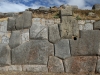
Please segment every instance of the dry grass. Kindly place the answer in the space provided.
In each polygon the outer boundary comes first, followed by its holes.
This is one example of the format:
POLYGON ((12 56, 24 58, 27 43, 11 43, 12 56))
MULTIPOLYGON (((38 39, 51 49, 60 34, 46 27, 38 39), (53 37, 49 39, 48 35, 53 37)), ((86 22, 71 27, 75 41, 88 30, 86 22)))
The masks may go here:
POLYGON ((0 22, 7 20, 9 18, 5 17, 7 18, 0 18, 0 22))
POLYGON ((74 10, 73 12, 73 16, 79 19, 86 20, 100 20, 100 10, 74 10), (95 14, 96 15, 92 16, 87 15, 91 12, 95 14))

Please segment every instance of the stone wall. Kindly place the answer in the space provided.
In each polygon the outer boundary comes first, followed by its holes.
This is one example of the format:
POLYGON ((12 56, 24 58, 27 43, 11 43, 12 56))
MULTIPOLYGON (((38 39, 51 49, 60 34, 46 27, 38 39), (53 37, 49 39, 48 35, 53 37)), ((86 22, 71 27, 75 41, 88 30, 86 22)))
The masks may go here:
POLYGON ((24 11, 23 14, 16 17, 9 17, 7 21, 4 21, 0 22, 0 71, 21 71, 42 72, 65 73, 82 73, 89 72, 100 73, 100 27, 100 21, 90 20, 76 20, 73 16, 73 14, 72 7, 68 6, 66 8, 61 10, 61 18, 57 19, 34 18, 32 18, 32 13, 29 11, 24 11))

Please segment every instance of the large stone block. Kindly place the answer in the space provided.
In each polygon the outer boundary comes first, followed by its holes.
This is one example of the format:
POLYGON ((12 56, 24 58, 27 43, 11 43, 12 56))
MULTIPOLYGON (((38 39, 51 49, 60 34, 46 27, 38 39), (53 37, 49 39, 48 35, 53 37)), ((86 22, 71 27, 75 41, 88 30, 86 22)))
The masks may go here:
POLYGON ((49 59, 48 64, 48 68, 49 72, 64 72, 64 68, 62 60, 56 57, 52 56, 50 56, 49 59))
POLYGON ((60 36, 58 26, 56 23, 55 25, 49 26, 48 31, 49 29, 49 41, 53 43, 56 43, 59 39, 60 41, 60 36))
POLYGON ((72 16, 73 15, 72 11, 72 7, 70 6, 66 6, 66 9, 62 9, 61 12, 61 16, 72 16))
POLYGON ((99 73, 100 73, 100 56, 98 56, 98 58, 96 68, 96 72, 99 73))
POLYGON ((78 20, 78 24, 83 25, 85 24, 85 20, 78 20))
POLYGON ((87 23, 84 25, 79 25, 79 30, 93 30, 93 24, 91 23, 87 23))
POLYGON ((48 70, 47 65, 23 65, 23 71, 35 72, 39 72, 37 73, 42 72, 48 72, 48 70))
POLYGON ((99 43, 100 45, 100 31, 98 30, 93 30, 95 31, 91 30, 86 30, 88 31, 83 30, 80 32, 81 36, 80 37, 82 38, 75 40, 70 40, 71 50, 71 54, 75 56, 78 55, 82 55, 80 56, 85 55, 87 56, 100 54, 99 50, 100 48, 99 43))
POLYGON ((20 45, 21 43, 20 44, 21 38, 21 36, 20 31, 12 31, 11 37, 10 37, 9 41, 9 45, 11 49, 12 49, 20 45))
POLYGON ((100 30, 100 21, 96 21, 95 23, 94 21, 94 26, 93 26, 95 30, 100 30))
POLYGON ((45 19, 43 18, 33 18, 32 20, 32 24, 35 24, 40 25, 38 24, 42 25, 45 25, 45 19))
POLYGON ((24 20, 23 24, 23 28, 26 28, 24 29, 29 28, 30 28, 32 24, 32 12, 28 11, 24 11, 22 17, 23 15, 23 20, 24 20))
POLYGON ((30 39, 48 39, 48 27, 40 24, 34 24, 34 21, 30 29, 30 39))
POLYGON ((61 40, 55 44, 55 56, 59 57, 60 58, 64 59, 71 56, 70 51, 69 40, 67 39, 63 39, 61 40))
POLYGON ((0 23, 0 32, 2 32, 6 33, 7 31, 7 21, 3 21, 1 22, 0 23))
POLYGON ((34 41, 27 42, 21 45, 14 49, 12 49, 12 64, 20 64, 18 65, 23 64, 32 64, 43 65, 47 64, 48 58, 48 56, 53 55, 54 55, 54 49, 53 44, 50 43, 46 40, 32 40, 34 41))
POLYGON ((64 60, 65 72, 70 73, 77 73, 75 74, 79 73, 82 73, 95 72, 96 63, 97 61, 97 57, 95 56, 76 56, 78 57, 73 57, 67 58, 64 60))
POLYGON ((47 26, 52 25, 53 25, 55 21, 52 19, 46 19, 45 21, 45 25, 49 25, 47 26))
POLYGON ((10 31, 15 30, 15 25, 16 21, 15 23, 15 18, 11 17, 8 18, 7 30, 10 31))
POLYGON ((21 42, 20 40, 21 44, 22 44, 29 41, 29 29, 25 29, 21 31, 20 30, 21 36, 21 42))
POLYGON ((31 27, 32 23, 32 12, 28 11, 24 11, 22 15, 19 15, 16 19, 16 28, 17 30, 22 29, 26 29, 31 27))
POLYGON ((10 65, 11 64, 10 51, 10 47, 6 44, 0 44, 0 65, 4 65, 2 66, 6 65, 10 65))
POLYGON ((73 37, 71 36, 79 37, 79 26, 76 20, 71 16, 62 16, 62 23, 59 25, 60 29, 60 34, 62 38, 71 39, 73 37))

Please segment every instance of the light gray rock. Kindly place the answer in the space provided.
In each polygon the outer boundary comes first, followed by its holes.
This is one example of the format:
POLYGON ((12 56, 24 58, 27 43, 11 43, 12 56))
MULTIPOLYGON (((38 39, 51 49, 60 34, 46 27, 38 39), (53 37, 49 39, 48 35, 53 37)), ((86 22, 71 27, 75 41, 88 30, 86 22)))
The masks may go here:
POLYGON ((11 65, 7 67, 8 69, 8 71, 22 71, 22 66, 20 65, 11 65))
POLYGON ((55 44, 55 56, 59 57, 60 58, 64 59, 71 56, 70 51, 69 40, 67 39, 63 39, 61 40, 55 44))
POLYGON ((1 66, 6 65, 10 65, 11 64, 10 51, 10 47, 6 44, 0 44, 0 65, 3 65, 1 66))
POLYGON ((62 38, 67 39, 71 39, 73 37, 71 36, 79 37, 79 26, 76 20, 71 16, 62 16, 62 22, 59 26, 60 30, 60 34, 62 38))
POLYGON ((0 32, 6 33, 7 31, 7 20, 3 21, 1 21, 0 24, 0 32))
POLYGON ((30 29, 30 39, 48 39, 48 27, 46 26, 44 26, 40 24, 36 25, 38 24, 32 24, 31 28, 30 29))
POLYGON ((23 65, 23 71, 34 72, 39 72, 37 73, 42 72, 43 73, 44 72, 48 72, 48 70, 47 65, 23 65))
POLYGON ((43 18, 32 18, 32 24, 43 25, 45 25, 45 19, 43 18))
POLYGON ((62 60, 56 57, 52 56, 50 56, 49 59, 48 64, 48 68, 49 72, 55 72, 53 73, 60 72, 64 72, 64 69, 62 60))
POLYGON ((79 73, 84 73, 95 72, 96 63, 97 61, 97 57, 95 56, 76 56, 78 57, 73 57, 67 58, 64 60, 65 72, 70 73, 78 74, 79 73))
POLYGON ((47 26, 52 25, 54 24, 54 20, 52 19, 46 19, 45 21, 45 25, 49 25, 47 26))
POLYGON ((95 23, 94 21, 94 26, 93 26, 95 30, 99 30, 100 28, 100 21, 96 21, 95 23))
POLYGON ((8 66, 1 66, 0 69, 1 72, 5 72, 8 71, 8 66))
POLYGON ((34 64, 41 65, 46 65, 48 60, 48 56, 53 55, 54 55, 54 49, 53 44, 50 43, 46 40, 32 40, 34 41, 27 42, 21 45, 14 49, 12 49, 12 64, 20 64, 18 65, 25 64, 33 64, 36 65, 34 64))
POLYGON ((23 17, 24 22, 23 23, 23 27, 24 29, 29 28, 31 27, 32 23, 32 12, 28 11, 24 11, 22 15, 23 17))
POLYGON ((8 18, 7 30, 9 31, 16 30, 15 27, 15 18, 11 17, 8 18))
POLYGON ((85 24, 85 20, 78 20, 78 24, 84 25, 85 24))
POLYGON ((90 23, 92 21, 90 20, 86 20, 86 23, 90 23))
POLYGON ((100 10, 100 4, 97 4, 93 5, 92 9, 99 10, 100 10))
POLYGON ((21 35, 21 39, 20 43, 22 44, 29 41, 29 29, 25 29, 21 31, 20 30, 21 35))
POLYGON ((91 23, 87 23, 85 24, 83 29, 86 30, 93 30, 93 24, 91 23))
POLYGON ((15 25, 17 30, 24 29, 23 26, 23 22, 24 22, 22 14, 20 17, 19 15, 16 19, 16 25, 15 25))
POLYGON ((32 12, 28 11, 24 11, 22 15, 19 15, 16 19, 16 28, 17 30, 22 29, 30 28, 32 24, 32 12))
POLYGON ((75 40, 70 40, 71 52, 72 55, 75 56, 80 56, 78 55, 83 56, 83 55, 86 56, 95 55, 100 54, 99 50, 100 46, 99 43, 100 43, 99 39, 100 41, 100 34, 99 30, 93 30, 95 31, 91 30, 86 30, 88 31, 83 30, 81 31, 80 32, 81 35, 79 36, 82 38, 75 40))
POLYGON ((20 31, 12 31, 11 37, 10 37, 9 41, 9 45, 11 49, 12 49, 20 45, 21 43, 20 44, 21 38, 21 36, 20 31))
POLYGON ((39 7, 39 10, 48 11, 49 11, 49 8, 43 7, 39 7))
POLYGON ((8 13, 3 14, 6 16, 4 17, 17 17, 18 15, 18 13, 10 12, 8 13))
POLYGON ((76 5, 72 5, 72 10, 77 10, 78 8, 78 6, 76 5))
POLYGON ((72 16, 73 15, 72 11, 72 7, 70 6, 66 6, 64 10, 63 8, 61 11, 61 16, 72 16))
POLYGON ((55 25, 49 26, 49 40, 51 43, 55 43, 60 40, 60 36, 58 26, 56 23, 55 25))

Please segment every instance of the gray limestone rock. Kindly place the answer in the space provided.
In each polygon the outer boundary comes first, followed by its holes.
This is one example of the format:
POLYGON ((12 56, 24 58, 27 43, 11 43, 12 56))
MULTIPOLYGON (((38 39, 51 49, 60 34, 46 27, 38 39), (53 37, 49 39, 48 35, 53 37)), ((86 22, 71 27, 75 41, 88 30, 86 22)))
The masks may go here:
POLYGON ((71 16, 62 16, 62 22, 59 26, 60 29, 60 33, 61 37, 67 39, 71 39, 73 37, 71 36, 79 37, 79 26, 77 22, 77 20, 76 20, 71 16))
POLYGON ((65 72, 70 73, 74 73, 75 74, 80 73, 84 73, 95 72, 96 63, 97 61, 97 57, 95 56, 76 56, 78 57, 73 57, 67 58, 64 60, 65 72))
POLYGON ((10 65, 11 64, 10 53, 10 47, 6 44, 0 44, 0 65, 4 65, 2 66, 6 65, 10 65))
POLYGON ((72 7, 70 6, 66 6, 64 10, 63 8, 61 11, 61 16, 72 16, 73 15, 72 11, 72 7))
POLYGON ((23 71, 34 72, 39 72, 37 73, 41 72, 43 73, 44 72, 48 72, 48 70, 47 65, 23 65, 22 68, 23 66, 23 71))
POLYGON ((22 15, 19 15, 16 19, 16 28, 17 30, 22 29, 30 28, 32 24, 32 12, 28 11, 24 11, 22 15))
POLYGON ((46 65, 48 60, 48 56, 53 55, 54 55, 54 49, 53 44, 50 43, 46 40, 33 40, 29 42, 27 42, 13 49, 12 50, 12 64, 20 64, 18 65, 23 64, 33 64, 42 65, 46 65))
POLYGON ((64 68, 62 60, 56 57, 52 56, 50 56, 49 59, 48 64, 48 68, 49 72, 56 72, 54 73, 59 72, 64 72, 64 68))
POLYGON ((60 36, 58 26, 56 23, 55 25, 49 26, 48 31, 49 29, 49 41, 53 43, 56 43, 59 39, 60 41, 60 36))
POLYGON ((71 54, 74 56, 78 56, 76 55, 80 56, 78 55, 83 56, 83 55, 86 56, 95 55, 100 54, 99 50, 100 46, 100 31, 98 30, 93 30, 95 31, 91 30, 86 30, 88 31, 83 30, 79 33, 81 34, 80 37, 82 38, 75 40, 70 40, 71 52, 71 54))
POLYGON ((15 18, 11 17, 9 18, 8 19, 7 30, 10 31, 15 30, 15 18))
POLYGON ((12 49, 20 45, 21 38, 20 31, 12 31, 11 37, 10 37, 9 41, 9 45, 11 49, 12 49))
POLYGON ((92 9, 99 10, 100 10, 100 4, 97 4, 93 5, 92 9))
POLYGON ((94 21, 94 27, 93 25, 94 29, 95 30, 99 30, 100 28, 100 21, 96 21, 95 23, 94 21))
POLYGON ((99 73, 100 73, 100 56, 98 56, 97 64, 96 68, 96 72, 99 73))
POLYGON ((70 51, 69 40, 67 39, 63 39, 61 40, 55 44, 55 56, 59 57, 60 58, 64 59, 71 56, 70 51))
POLYGON ((32 12, 28 11, 24 11, 22 15, 23 17, 24 22, 23 23, 23 27, 24 29, 29 28, 31 27, 32 23, 32 12))
POLYGON ((48 27, 40 24, 36 25, 38 24, 32 24, 31 28, 30 29, 30 39, 48 39, 48 27))

